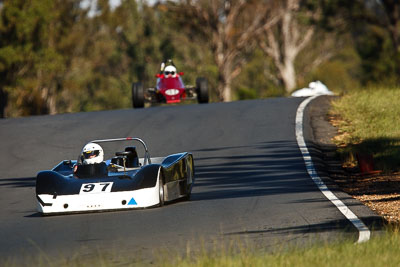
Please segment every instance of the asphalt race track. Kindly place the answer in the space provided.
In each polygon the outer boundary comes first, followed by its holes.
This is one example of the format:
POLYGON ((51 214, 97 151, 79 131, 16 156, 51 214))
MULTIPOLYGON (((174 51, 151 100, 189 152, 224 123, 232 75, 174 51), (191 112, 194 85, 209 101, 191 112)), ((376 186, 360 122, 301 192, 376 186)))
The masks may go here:
MULTIPOLYGON (((260 247, 271 248, 278 245, 316 240, 335 240, 342 238, 357 240, 358 232, 333 205, 322 194, 307 174, 302 157, 296 142, 294 125, 297 107, 305 98, 274 98, 274 99, 193 105, 155 107, 137 110, 121 110, 33 117, 0 120, 0 259, 15 257, 21 253, 44 253, 48 255, 88 254, 100 251, 118 251, 132 253, 146 253, 159 249, 185 249, 188 243, 191 247, 207 246, 222 240, 245 240, 260 247), (35 180, 37 172, 51 168, 64 159, 76 159, 83 145, 90 140, 123 137, 139 137, 146 141, 152 157, 187 151, 194 152, 196 179, 191 201, 178 202, 159 208, 140 210, 41 217, 36 211, 35 180)), ((362 219, 374 215, 357 202, 349 200, 351 204, 350 208, 362 219)), ((309 124, 305 124, 305 132, 310 133, 309 124)))

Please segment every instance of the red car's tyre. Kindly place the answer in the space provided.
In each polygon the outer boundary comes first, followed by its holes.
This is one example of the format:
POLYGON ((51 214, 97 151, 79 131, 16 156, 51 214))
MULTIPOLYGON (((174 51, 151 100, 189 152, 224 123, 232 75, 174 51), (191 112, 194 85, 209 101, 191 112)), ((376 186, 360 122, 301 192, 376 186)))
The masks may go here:
POLYGON ((206 79, 202 77, 200 77, 196 79, 196 84, 197 98, 199 103, 208 103, 209 101, 208 87, 208 83, 206 79))
POLYGON ((143 108, 144 106, 144 89, 142 83, 138 82, 139 83, 133 83, 132 86, 132 103, 134 108, 143 108))

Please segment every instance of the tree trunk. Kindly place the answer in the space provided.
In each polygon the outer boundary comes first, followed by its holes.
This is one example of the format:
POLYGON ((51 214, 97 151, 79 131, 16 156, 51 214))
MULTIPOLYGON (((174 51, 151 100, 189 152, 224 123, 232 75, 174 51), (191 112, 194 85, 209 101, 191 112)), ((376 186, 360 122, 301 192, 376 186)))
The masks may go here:
POLYGON ((286 92, 289 93, 295 89, 297 84, 296 76, 295 63, 296 58, 300 51, 302 51, 309 42, 314 34, 314 26, 310 25, 303 25, 298 22, 296 16, 299 12, 300 4, 300 0, 286 0, 281 9, 282 16, 279 21, 274 27, 275 29, 270 28, 265 30, 266 36, 258 42, 265 54, 271 57, 278 71, 278 76, 284 87, 286 92))
POLYGON ((221 75, 220 73, 218 80, 218 97, 221 102, 228 102, 232 101, 231 79, 232 78, 228 75, 226 75, 226 70, 220 70, 221 75))
POLYGON ((2 89, 0 89, 0 118, 5 118, 5 109, 7 105, 7 98, 8 96, 6 92, 2 89))
POLYGON ((294 65, 294 61, 287 60, 284 65, 280 71, 285 89, 286 92, 289 93, 296 88, 296 83, 297 85, 296 78, 296 74, 294 65))
POLYGON ((54 94, 50 94, 50 95, 47 100, 47 104, 49 112, 50 115, 54 115, 57 114, 56 96, 55 98, 54 94))
POLYGON ((224 102, 228 102, 232 101, 232 95, 231 88, 230 84, 225 84, 221 85, 225 88, 223 88, 223 95, 222 93, 223 100, 224 102))

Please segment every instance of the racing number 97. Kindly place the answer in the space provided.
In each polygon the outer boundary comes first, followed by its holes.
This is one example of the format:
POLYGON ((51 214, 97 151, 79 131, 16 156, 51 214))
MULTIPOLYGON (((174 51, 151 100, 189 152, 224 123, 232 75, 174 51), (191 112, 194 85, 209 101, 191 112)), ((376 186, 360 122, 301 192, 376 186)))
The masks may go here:
POLYGON ((83 184, 83 188, 82 191, 86 193, 90 192, 94 189, 95 185, 96 184, 85 184, 84 186, 83 184))
POLYGON ((80 191, 80 194, 91 193, 98 193, 111 192, 111 190, 113 182, 106 182, 102 183, 92 183, 82 184, 80 191))

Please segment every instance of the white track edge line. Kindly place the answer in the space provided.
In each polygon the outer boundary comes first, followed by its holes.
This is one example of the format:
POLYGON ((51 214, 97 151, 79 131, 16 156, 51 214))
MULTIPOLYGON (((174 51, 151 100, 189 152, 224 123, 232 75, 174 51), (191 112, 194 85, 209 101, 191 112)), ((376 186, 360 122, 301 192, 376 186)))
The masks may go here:
POLYGON ((357 243, 367 242, 370 238, 370 231, 366 225, 334 194, 331 192, 322 180, 318 175, 308 149, 305 142, 303 132, 303 121, 304 111, 308 103, 319 96, 313 96, 304 100, 299 106, 297 110, 296 117, 296 122, 295 126, 296 136, 297 142, 303 157, 307 171, 312 179, 319 189, 339 210, 357 229, 359 232, 359 237, 357 243))

